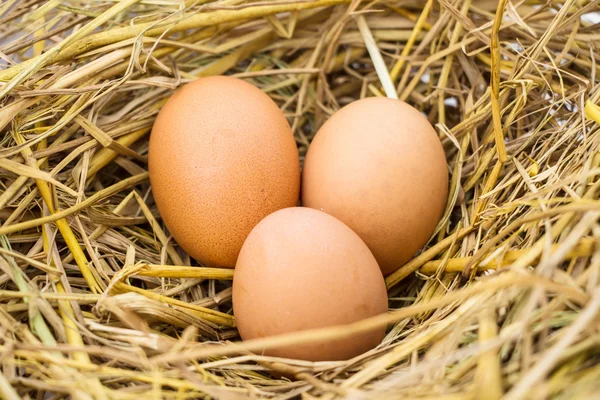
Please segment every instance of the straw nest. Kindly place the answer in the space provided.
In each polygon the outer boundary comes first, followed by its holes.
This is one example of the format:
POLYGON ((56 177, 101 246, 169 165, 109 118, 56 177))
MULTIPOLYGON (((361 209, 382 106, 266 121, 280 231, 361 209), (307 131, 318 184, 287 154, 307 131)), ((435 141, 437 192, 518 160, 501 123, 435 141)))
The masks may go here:
POLYGON ((73 1, 7 0, 0 5, 0 130, 0 393, 5 399, 32 398, 42 399, 237 398, 467 399, 586 398, 598 393, 600 338, 600 201, 600 110, 598 10, 599 1, 477 0, 395 1, 287 0, 272 2, 161 0, 73 1), (363 96, 380 96, 391 89, 428 116, 444 143, 452 179, 447 210, 435 236, 418 256, 387 278, 391 313, 355 324, 247 342, 239 341, 231 311, 231 271, 198 267, 170 238, 154 206, 146 169, 148 136, 157 111, 176 87, 200 76, 231 73, 258 85, 282 107, 295 131, 301 160, 317 128, 338 108, 363 96), (252 351, 277 344, 330 340, 378 324, 388 324, 388 334, 379 348, 350 361, 314 363, 260 356, 252 351))

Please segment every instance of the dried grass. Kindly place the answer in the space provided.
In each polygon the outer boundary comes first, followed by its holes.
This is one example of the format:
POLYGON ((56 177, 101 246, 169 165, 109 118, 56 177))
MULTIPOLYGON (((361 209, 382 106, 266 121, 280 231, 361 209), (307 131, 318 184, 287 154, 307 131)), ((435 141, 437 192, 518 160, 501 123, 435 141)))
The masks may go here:
POLYGON ((277 2, 136 0, 112 1, 5 0, 0 6, 0 222, 0 394, 7 399, 31 398, 56 399, 220 398, 481 399, 592 399, 600 393, 600 223, 600 145, 599 24, 589 18, 600 11, 599 0, 526 1, 450 0, 364 2, 339 0, 286 0, 277 2), (312 136, 325 119, 338 108, 365 95, 398 95, 423 111, 437 128, 445 148, 452 177, 448 209, 427 249, 387 278, 391 313, 354 324, 240 343, 231 313, 231 271, 196 267, 166 233, 153 202, 146 171, 147 138, 157 111, 176 87, 200 76, 230 74, 245 78, 270 94, 290 119, 302 159, 312 136), (388 334, 379 348, 347 362, 309 362, 271 358, 250 353, 277 344, 332 340, 380 324, 388 324, 388 334))

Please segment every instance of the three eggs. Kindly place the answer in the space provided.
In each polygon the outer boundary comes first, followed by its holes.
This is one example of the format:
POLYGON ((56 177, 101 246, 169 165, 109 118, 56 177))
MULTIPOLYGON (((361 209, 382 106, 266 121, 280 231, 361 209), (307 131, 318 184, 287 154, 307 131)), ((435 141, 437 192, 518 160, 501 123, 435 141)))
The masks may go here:
MULTIPOLYGON (((158 115, 150 137, 149 170, 154 198, 163 220, 173 237, 188 254, 207 266, 235 268, 233 287, 233 308, 241 338, 248 339, 354 322, 387 311, 387 293, 383 278, 408 261, 430 238, 443 214, 447 199, 448 176, 445 155, 436 133, 425 117, 406 103, 388 98, 368 98, 354 102, 338 111, 319 129, 308 150, 301 175, 296 143, 286 118, 270 97, 254 86, 236 78, 219 76, 200 79, 181 87, 167 102, 158 115), (299 196, 304 207, 297 207, 299 196)), ((330 343, 282 347, 267 351, 268 355, 309 360, 344 360, 365 352, 380 343, 386 330, 382 327, 330 343)))

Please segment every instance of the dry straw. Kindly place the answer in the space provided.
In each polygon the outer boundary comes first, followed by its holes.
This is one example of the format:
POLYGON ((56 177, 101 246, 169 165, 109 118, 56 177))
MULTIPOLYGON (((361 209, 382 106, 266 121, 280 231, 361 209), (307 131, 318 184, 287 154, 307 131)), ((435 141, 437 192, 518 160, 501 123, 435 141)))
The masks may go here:
POLYGON ((7 0, 0 5, 0 385, 0 396, 7 399, 271 398, 430 399, 584 399, 598 394, 600 339, 600 84, 599 0, 445 0, 409 1, 284 0, 269 2, 171 0, 73 1, 7 0), (437 129, 446 151, 452 181, 447 209, 434 237, 422 252, 387 278, 391 313, 349 325, 240 343, 231 311, 231 271, 200 267, 179 249, 161 223, 149 186, 146 162, 148 135, 157 111, 176 87, 200 76, 235 74, 267 91, 287 115, 297 139, 301 160, 314 133, 328 116, 343 105, 364 96, 397 96, 424 112, 437 129), (385 341, 371 352, 345 362, 313 363, 260 356, 262 348, 337 339, 382 323, 389 325, 385 341))

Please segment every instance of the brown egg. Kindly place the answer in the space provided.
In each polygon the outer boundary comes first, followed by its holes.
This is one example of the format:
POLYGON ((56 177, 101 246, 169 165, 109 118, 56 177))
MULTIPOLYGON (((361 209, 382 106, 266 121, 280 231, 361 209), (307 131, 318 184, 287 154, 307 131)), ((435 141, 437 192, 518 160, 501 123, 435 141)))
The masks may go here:
MULTIPOLYGON (((355 233, 341 222, 328 214, 309 208, 296 207, 281 210, 269 215, 254 228, 243 245, 235 270, 233 285, 233 306, 237 326, 241 336, 245 340, 310 329, 350 323, 387 312, 387 295, 384 280, 375 259, 367 247, 355 233)), ((380 343, 385 333, 385 327, 330 342, 292 346, 267 350, 265 354, 282 357, 315 361, 348 359, 371 349, 380 343)))
POLYGON ((302 205, 330 213, 353 229, 368 246, 377 260, 384 275, 388 275, 411 259, 417 251, 425 245, 443 214, 447 199, 448 185, 448 173, 444 151, 436 133, 428 120, 415 109, 402 101, 385 98, 367 98, 352 103, 338 111, 321 127, 310 146, 305 159, 302 181, 302 205))
POLYGON ((188 254, 207 266, 234 267, 240 249, 245 239, 254 226, 267 215, 279 209, 297 205, 300 179, 299 160, 294 138, 287 120, 276 104, 263 92, 247 82, 231 77, 218 76, 200 79, 186 85, 173 94, 159 113, 152 130, 149 147, 149 172, 154 198, 164 222, 175 239, 188 254))

